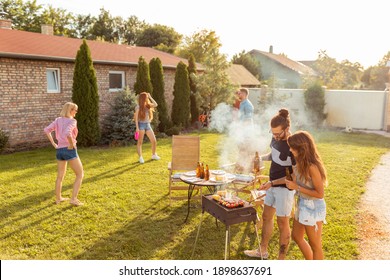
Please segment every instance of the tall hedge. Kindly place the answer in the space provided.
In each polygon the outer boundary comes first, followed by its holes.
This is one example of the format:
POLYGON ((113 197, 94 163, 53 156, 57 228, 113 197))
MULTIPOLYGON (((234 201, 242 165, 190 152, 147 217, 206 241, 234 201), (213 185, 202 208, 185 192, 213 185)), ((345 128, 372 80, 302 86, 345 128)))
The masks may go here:
POLYGON ((144 57, 140 56, 139 59, 138 63, 136 81, 134 85, 134 90, 136 94, 137 95, 143 92, 147 92, 152 94, 153 89, 152 84, 150 78, 149 68, 148 64, 145 60, 144 57))
POLYGON ((152 95, 158 105, 157 109, 158 113, 159 123, 158 128, 159 132, 165 132, 170 126, 169 121, 169 117, 167 109, 167 106, 164 93, 165 92, 164 85, 164 80, 163 69, 161 61, 159 58, 153 58, 149 63, 150 78, 153 89, 152 95))
POLYGON ((190 94, 189 77, 187 67, 181 60, 177 66, 175 76, 175 81, 173 94, 174 98, 173 100, 172 109, 171 120, 175 126, 183 127, 187 127, 190 119, 190 94))
POLYGON ((190 54, 188 62, 189 81, 190 85, 190 105, 191 119, 191 123, 196 123, 194 122, 198 121, 199 115, 199 109, 197 99, 197 88, 195 79, 197 72, 196 64, 195 62, 195 58, 193 54, 190 54))
POLYGON ((77 140, 79 146, 92 146, 98 144, 100 140, 99 113, 99 99, 96 73, 93 64, 89 47, 88 46, 86 40, 84 40, 77 53, 74 70, 72 92, 72 101, 78 105, 78 112, 76 118, 79 132, 77 140))
POLYGON ((318 81, 308 88, 304 93, 305 104, 312 124, 317 127, 322 127, 323 123, 327 116, 324 112, 325 106, 326 105, 325 98, 325 90, 318 81))

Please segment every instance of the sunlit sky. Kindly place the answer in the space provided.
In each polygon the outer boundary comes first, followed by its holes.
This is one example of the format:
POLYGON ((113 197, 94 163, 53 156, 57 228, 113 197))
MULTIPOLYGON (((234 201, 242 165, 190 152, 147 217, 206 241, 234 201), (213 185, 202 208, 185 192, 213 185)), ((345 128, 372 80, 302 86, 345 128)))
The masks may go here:
POLYGON ((179 33, 185 36, 189 36, 198 31, 205 29, 215 31, 222 44, 221 52, 227 55, 229 59, 235 54, 253 49, 268 51, 271 44, 275 54, 283 53, 293 60, 316 60, 319 50, 325 50, 330 57, 334 58, 339 62, 346 59, 352 62, 359 62, 365 67, 376 65, 390 49, 390 13, 387 2, 382 0, 280 0, 243 0, 237 1, 199 0, 195 1, 175 0, 97 0, 90 1, 74 0, 37 0, 37 4, 48 4, 56 8, 62 8, 71 13, 98 16, 102 7, 110 12, 111 16, 121 16, 125 19, 133 15, 150 24, 156 23, 172 27, 179 33))

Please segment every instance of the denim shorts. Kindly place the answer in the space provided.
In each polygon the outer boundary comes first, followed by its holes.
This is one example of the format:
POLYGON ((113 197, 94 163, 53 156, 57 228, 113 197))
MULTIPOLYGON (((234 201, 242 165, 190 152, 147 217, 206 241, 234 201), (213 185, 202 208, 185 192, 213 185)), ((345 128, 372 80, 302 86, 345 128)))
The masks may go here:
POLYGON ((66 161, 74 159, 78 157, 78 154, 76 149, 69 150, 67 147, 63 147, 65 148, 60 148, 56 150, 56 156, 57 160, 66 161))
POLYGON ((276 216, 281 217, 289 217, 291 214, 293 208, 294 202, 294 197, 295 191, 291 191, 288 189, 284 187, 270 187, 266 192, 266 196, 264 202, 265 205, 272 207, 276 209, 276 216))
POLYGON ((152 130, 151 126, 149 122, 145 123, 146 122, 138 122, 138 124, 139 130, 143 130, 147 131, 148 130, 152 130))
POLYGON ((317 226, 316 223, 322 221, 326 225, 326 204, 324 199, 310 199, 299 197, 298 200, 297 210, 295 213, 295 219, 300 223, 304 225, 313 226, 317 226))

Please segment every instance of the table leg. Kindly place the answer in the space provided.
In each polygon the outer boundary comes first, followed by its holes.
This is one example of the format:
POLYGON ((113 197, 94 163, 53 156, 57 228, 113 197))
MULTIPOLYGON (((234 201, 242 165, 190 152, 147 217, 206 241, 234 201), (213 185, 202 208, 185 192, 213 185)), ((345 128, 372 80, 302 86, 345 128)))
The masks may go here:
POLYGON ((193 184, 189 184, 188 191, 188 204, 187 215, 184 221, 185 224, 189 216, 190 210, 190 202, 194 188, 195 188, 195 185, 193 184))

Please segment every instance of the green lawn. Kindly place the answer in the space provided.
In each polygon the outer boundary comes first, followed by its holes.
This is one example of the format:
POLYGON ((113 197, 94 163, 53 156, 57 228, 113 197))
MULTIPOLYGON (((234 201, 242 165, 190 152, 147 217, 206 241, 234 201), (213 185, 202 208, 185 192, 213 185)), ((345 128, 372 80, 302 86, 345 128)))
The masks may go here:
MULTIPOLYGON (((2 202, 0 209, 0 259, 170 259, 190 259, 201 214, 200 207, 192 209, 187 223, 183 224, 186 213, 186 201, 178 201, 169 206, 167 165, 171 154, 171 138, 158 141, 158 152, 162 159, 158 161, 149 161, 150 144, 144 144, 145 165, 138 164, 135 146, 112 148, 87 148, 78 150, 84 166, 86 175, 78 198, 86 204, 82 207, 72 207, 67 203, 54 205, 54 183, 56 176, 55 152, 52 147, 0 156, 0 191, 2 202)), ((390 149, 390 139, 374 135, 326 132, 314 134, 328 172, 329 184, 325 192, 328 209, 327 222, 323 234, 325 259, 357 259, 358 255, 356 218, 358 201, 365 188, 365 183, 372 169, 378 162, 381 155, 390 149)), ((217 229, 214 219, 205 213, 195 255, 195 259, 224 259, 225 227, 221 224, 217 229)), ((232 225, 231 259, 248 259, 241 251, 255 247, 257 243, 252 224, 232 225)), ((201 160, 208 163, 211 169, 217 168, 218 144, 222 135, 207 133, 201 133, 201 160)), ((63 195, 70 198, 74 174, 70 170, 64 182, 63 195)), ((276 226, 269 250, 271 259, 275 259, 278 251, 278 235, 276 226)), ((303 259, 302 254, 292 241, 287 259, 303 259)))

